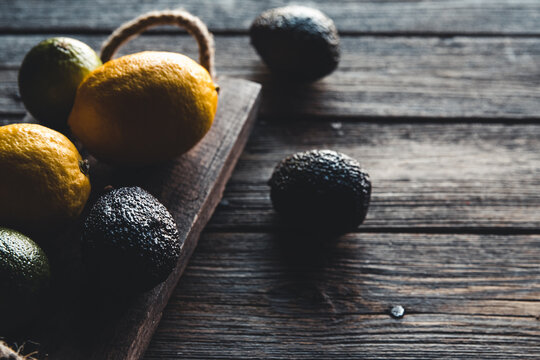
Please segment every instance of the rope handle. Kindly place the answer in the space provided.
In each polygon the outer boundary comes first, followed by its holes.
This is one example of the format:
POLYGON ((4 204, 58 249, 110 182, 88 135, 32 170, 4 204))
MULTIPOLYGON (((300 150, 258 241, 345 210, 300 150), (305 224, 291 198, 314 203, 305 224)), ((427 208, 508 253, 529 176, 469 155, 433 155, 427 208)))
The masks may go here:
POLYGON ((204 23, 197 17, 184 10, 167 10, 163 11, 153 11, 142 15, 121 25, 106 39, 102 45, 100 57, 103 63, 109 61, 114 55, 120 46, 137 36, 149 28, 161 25, 176 25, 184 29, 197 40, 199 51, 199 62, 209 73, 212 78, 214 78, 214 54, 215 50, 213 37, 204 23))

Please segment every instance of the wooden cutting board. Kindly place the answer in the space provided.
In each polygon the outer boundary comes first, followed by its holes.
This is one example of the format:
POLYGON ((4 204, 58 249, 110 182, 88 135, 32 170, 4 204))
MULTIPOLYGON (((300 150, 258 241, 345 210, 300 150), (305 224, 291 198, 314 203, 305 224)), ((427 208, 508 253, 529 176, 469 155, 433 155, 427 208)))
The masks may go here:
POLYGON ((37 347, 39 351, 38 359, 137 359, 142 356, 160 319, 164 308, 198 242, 199 236, 221 198, 224 188, 245 145, 259 106, 261 85, 249 81, 229 78, 221 78, 217 81, 220 86, 219 103, 214 123, 210 131, 197 146, 171 163, 142 169, 121 169, 98 163, 95 159, 91 160, 92 197, 89 201, 90 205, 107 185, 118 186, 138 185, 152 193, 168 208, 175 218, 183 245, 183 251, 177 267, 167 280, 149 292, 127 299, 118 299, 87 286, 81 279, 79 247, 72 245, 80 242, 79 225, 62 235, 58 249, 49 249, 49 252, 62 253, 52 269, 56 279, 54 296, 46 312, 31 331, 16 340, 31 340, 27 348, 37 347))

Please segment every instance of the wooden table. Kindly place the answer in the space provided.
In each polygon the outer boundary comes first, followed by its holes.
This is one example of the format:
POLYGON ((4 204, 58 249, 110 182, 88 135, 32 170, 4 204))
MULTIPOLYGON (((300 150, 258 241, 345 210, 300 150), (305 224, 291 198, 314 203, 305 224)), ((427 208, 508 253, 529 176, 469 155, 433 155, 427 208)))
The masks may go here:
MULTIPOLYGON (((198 0, 120 1, 5 0, 0 3, 0 124, 19 121, 25 114, 17 89, 17 71, 24 54, 38 41, 57 34, 78 38, 96 49, 114 27, 145 11, 182 6, 204 20, 215 34, 218 74, 254 80, 263 84, 263 104, 254 131, 221 201, 172 297, 144 359, 208 358, 335 358, 414 359, 423 358, 540 359, 540 0, 527 0, 309 1, 333 18, 342 36, 343 57, 336 73, 311 85, 287 85, 274 81, 249 43, 247 28, 262 10, 287 3, 283 1, 228 1, 198 0), (300 236, 283 224, 273 212, 266 183, 276 162, 293 152, 314 148, 332 148, 357 158, 370 173, 373 184, 372 204, 366 222, 356 231, 322 245, 294 246, 300 236), (406 310, 403 319, 391 318, 390 309, 399 304, 406 310)), ((163 27, 128 44, 122 53, 144 50, 172 50, 196 56, 196 45, 186 34, 163 27)))

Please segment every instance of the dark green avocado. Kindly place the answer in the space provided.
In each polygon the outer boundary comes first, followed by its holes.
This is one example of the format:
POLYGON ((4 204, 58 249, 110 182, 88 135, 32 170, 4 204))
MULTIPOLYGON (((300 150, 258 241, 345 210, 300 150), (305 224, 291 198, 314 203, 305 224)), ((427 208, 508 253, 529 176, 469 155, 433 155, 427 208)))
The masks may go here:
POLYGON ((344 154, 329 150, 312 150, 310 151, 297 153, 286 158, 277 165, 269 181, 271 188, 271 200, 276 211, 293 226, 310 231, 323 231, 333 233, 344 233, 357 227, 365 219, 370 201, 371 187, 369 176, 354 159, 344 154))
POLYGON ((181 249, 178 232, 174 219, 165 207, 153 196, 139 187, 125 187, 112 190, 99 198, 93 206, 84 223, 83 230, 83 256, 89 275, 105 288, 125 292, 140 292, 148 290, 165 280, 177 264, 181 249))
POLYGON ((33 241, 19 232, 6 228, 0 227, 0 332, 6 332, 18 330, 32 320, 39 313, 41 304, 44 303, 50 286, 50 267, 48 259, 43 250, 33 241))
POLYGON ((272 72, 292 80, 313 81, 328 75, 336 69, 340 56, 340 40, 333 21, 317 9, 300 6, 286 6, 265 11, 256 18, 250 28, 251 43, 272 72))

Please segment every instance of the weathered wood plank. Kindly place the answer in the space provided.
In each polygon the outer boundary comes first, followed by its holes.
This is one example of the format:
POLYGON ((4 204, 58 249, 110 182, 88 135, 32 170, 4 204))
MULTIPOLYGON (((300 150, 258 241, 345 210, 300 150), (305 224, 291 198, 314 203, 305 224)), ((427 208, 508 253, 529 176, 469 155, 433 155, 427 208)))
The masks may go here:
MULTIPOLYGON (((217 49, 216 56, 218 73, 253 80, 263 84, 263 102, 261 112, 265 116, 294 118, 300 116, 363 118, 378 117, 400 117, 496 119, 539 119, 540 112, 540 42, 533 38, 429 38, 348 37, 343 39, 343 56, 338 70, 330 76, 311 85, 289 84, 281 83, 272 78, 244 36, 216 36, 217 49)), ((52 34, 45 35, 19 36, 8 35, 0 36, 0 114, 24 113, 24 108, 18 96, 17 69, 25 54, 33 45, 52 34)), ((179 51, 196 57, 196 46, 191 38, 184 36, 155 36, 149 35, 131 42, 121 51, 125 54, 143 50, 160 50, 179 51)), ((97 49, 105 36, 75 36, 97 49)))
MULTIPOLYGON (((538 19, 540 15, 540 3, 535 0, 441 0, 419 1, 398 0, 384 1, 368 0, 358 1, 342 0, 329 2, 322 0, 294 1, 294 3, 317 7, 332 17, 340 31, 351 33, 438 33, 463 34, 467 33, 498 34, 540 34, 538 19)), ((258 14, 266 9, 291 3, 284 0, 269 0, 265 1, 247 0, 240 1, 186 0, 180 2, 172 0, 138 1, 121 0, 113 1, 104 0, 82 1, 56 0, 44 2, 39 0, 3 0, 0 4, 0 31, 50 31, 110 31, 122 23, 146 11, 176 8, 181 7, 200 17, 212 31, 232 31, 245 32, 258 14)))
POLYGON ((223 201, 208 226, 215 231, 239 228, 257 230, 287 227, 275 214, 270 203, 268 181, 275 165, 283 158, 295 152, 318 148, 328 148, 343 152, 357 158, 369 173, 373 182, 372 201, 365 223, 358 230, 382 229, 424 229, 428 228, 449 229, 469 228, 486 229, 505 227, 540 231, 540 126, 533 124, 507 125, 503 124, 431 123, 375 123, 303 121, 287 122, 275 120, 258 123, 225 192, 223 201))
MULTIPOLYGON (((115 187, 136 185, 145 188, 157 197, 169 210, 175 219, 183 246, 182 253, 177 266, 167 280, 150 291, 131 298, 119 301, 108 294, 86 286, 81 277, 80 253, 77 252, 80 235, 78 226, 64 235, 69 252, 75 253, 52 264, 57 274, 54 280, 56 286, 50 308, 34 329, 28 329, 25 335, 43 345, 40 353, 47 353, 53 359, 139 359, 148 344, 165 306, 197 244, 199 236, 220 199, 226 183, 246 142, 257 111, 261 85, 243 80, 220 78, 221 88, 217 114, 212 128, 199 144, 187 153, 168 163, 143 169, 128 169, 109 166, 91 161, 91 177, 94 199, 108 183, 115 187)), ((56 259, 58 251, 52 252, 51 259, 56 259)))
MULTIPOLYGON (((373 182, 372 203, 366 220, 358 231, 372 231, 378 229, 412 231, 462 231, 466 230, 493 231, 540 231, 540 126, 533 124, 508 125, 504 124, 430 123, 372 123, 308 121, 282 122, 259 121, 225 191, 223 199, 208 226, 212 231, 242 229, 252 231, 261 231, 289 227, 274 213, 269 196, 269 188, 266 183, 278 161, 294 152, 317 148, 329 148, 344 152, 358 159, 370 174, 373 182)), ((3 119, 13 123, 13 117, 3 119)))
POLYGON ((165 311, 161 322, 145 355, 145 359, 179 358, 310 358, 424 359, 429 358, 533 359, 540 353, 540 268, 536 265, 540 254, 540 235, 518 236, 430 234, 350 234, 320 245, 308 238, 301 246, 297 234, 282 232, 269 234, 251 233, 205 233, 196 252, 165 311), (405 317, 397 321, 389 316, 389 309, 397 303, 405 308, 405 317))

